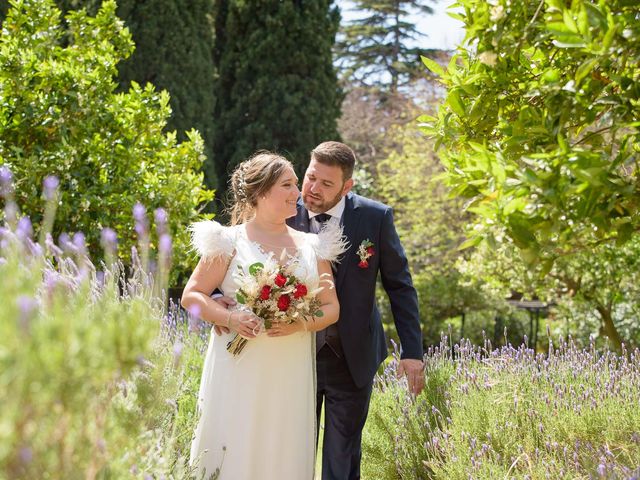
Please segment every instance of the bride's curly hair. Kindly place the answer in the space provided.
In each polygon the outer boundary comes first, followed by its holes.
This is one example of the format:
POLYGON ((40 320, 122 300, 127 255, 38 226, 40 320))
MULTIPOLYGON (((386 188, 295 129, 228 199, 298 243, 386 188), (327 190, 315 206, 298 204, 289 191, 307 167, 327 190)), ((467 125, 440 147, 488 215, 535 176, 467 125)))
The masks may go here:
POLYGON ((274 185, 287 168, 293 168, 292 164, 284 157, 275 153, 267 151, 258 151, 249 158, 238 165, 230 177, 230 190, 232 194, 232 199, 230 208, 231 226, 246 222, 252 217, 259 198, 267 193, 274 185))

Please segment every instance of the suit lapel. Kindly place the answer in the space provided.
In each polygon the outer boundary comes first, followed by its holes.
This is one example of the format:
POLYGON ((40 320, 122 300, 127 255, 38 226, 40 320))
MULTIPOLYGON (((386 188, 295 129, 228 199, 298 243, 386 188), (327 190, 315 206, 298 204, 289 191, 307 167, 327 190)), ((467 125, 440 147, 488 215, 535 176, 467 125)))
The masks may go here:
POLYGON ((357 247, 354 243, 361 215, 358 215, 358 199, 350 192, 345 199, 345 209, 342 218, 343 233, 350 243, 349 249, 343 254, 340 262, 337 267, 336 290, 338 290, 342 283, 346 272, 348 268, 348 263, 353 259, 351 254, 357 247))
POLYGON ((297 204, 297 214, 292 225, 290 222, 291 226, 297 230, 302 232, 309 233, 310 231, 310 223, 308 211, 305 208, 301 198, 299 198, 297 204))

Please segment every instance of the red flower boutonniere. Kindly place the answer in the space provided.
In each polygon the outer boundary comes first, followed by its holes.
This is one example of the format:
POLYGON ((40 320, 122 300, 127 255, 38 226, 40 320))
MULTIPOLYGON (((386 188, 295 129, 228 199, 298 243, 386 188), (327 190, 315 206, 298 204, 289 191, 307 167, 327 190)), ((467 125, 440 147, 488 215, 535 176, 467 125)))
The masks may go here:
POLYGON ((363 269, 368 268, 369 264, 368 259, 375 255, 375 251, 373 243, 369 239, 365 239, 360 245, 357 251, 357 255, 359 256, 360 260, 358 266, 363 269))

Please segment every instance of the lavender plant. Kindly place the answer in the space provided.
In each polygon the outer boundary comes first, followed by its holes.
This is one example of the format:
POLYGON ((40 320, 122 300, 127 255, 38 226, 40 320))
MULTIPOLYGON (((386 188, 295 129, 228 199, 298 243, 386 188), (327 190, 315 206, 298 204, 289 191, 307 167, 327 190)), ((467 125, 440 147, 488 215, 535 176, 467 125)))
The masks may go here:
POLYGON ((637 408, 640 397, 640 350, 625 351, 620 355, 607 351, 598 351, 593 342, 587 349, 580 349, 570 338, 562 341, 557 349, 551 341, 547 354, 538 353, 524 344, 517 349, 511 345, 494 350, 487 340, 481 348, 463 340, 452 347, 445 337, 439 347, 430 349, 426 357, 427 388, 416 400, 410 399, 391 368, 378 379, 371 406, 370 419, 364 434, 363 478, 390 479, 462 479, 525 478, 533 479, 560 478, 638 478, 640 474, 640 413, 637 408))
MULTIPOLYGON (((155 276, 143 268, 143 260, 134 252, 134 267, 126 272, 117 258, 117 238, 113 230, 104 229, 101 236, 106 262, 95 266, 88 257, 84 234, 76 234, 73 238, 63 237, 56 243, 48 232, 42 234, 39 241, 34 240, 30 220, 21 215, 13 197, 12 173, 5 167, 0 167, 0 192, 4 201, 4 222, 0 227, 0 418, 0 478, 15 479, 50 478, 54 479, 135 478, 187 478, 190 472, 187 463, 188 447, 195 417, 195 407, 182 399, 195 398, 193 377, 198 377, 204 342, 201 336, 188 333, 188 324, 194 330, 202 328, 199 323, 174 307, 167 309, 165 295, 171 251, 171 243, 163 212, 156 212, 156 218, 164 227, 158 234, 161 246, 155 276)), ((47 214, 43 224, 53 224, 58 184, 52 177, 44 181, 47 214)))

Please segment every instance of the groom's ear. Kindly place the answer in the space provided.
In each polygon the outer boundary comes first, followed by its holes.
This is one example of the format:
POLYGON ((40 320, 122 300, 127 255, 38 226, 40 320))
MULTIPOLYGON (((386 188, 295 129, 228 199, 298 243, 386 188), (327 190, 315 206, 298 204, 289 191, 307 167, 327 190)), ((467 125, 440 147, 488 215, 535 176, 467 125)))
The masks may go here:
POLYGON ((352 188, 354 184, 354 181, 352 177, 345 182, 341 193, 343 195, 341 196, 346 196, 352 188))

